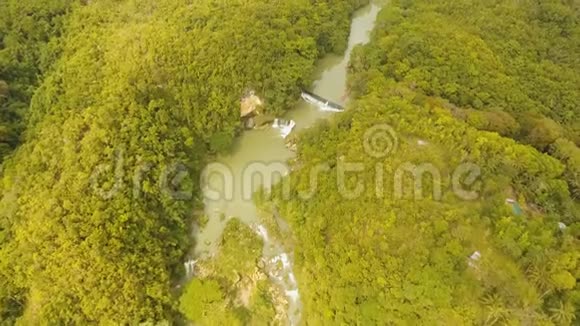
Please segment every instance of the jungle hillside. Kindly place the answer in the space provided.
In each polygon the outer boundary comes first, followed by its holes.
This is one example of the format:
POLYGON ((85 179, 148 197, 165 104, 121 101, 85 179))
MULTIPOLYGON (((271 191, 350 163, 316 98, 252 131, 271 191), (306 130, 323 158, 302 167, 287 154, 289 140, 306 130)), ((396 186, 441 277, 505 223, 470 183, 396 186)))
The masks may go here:
POLYGON ((572 325, 580 324, 580 4, 575 0, 284 0, 1 0, 0 5, 0 325, 572 325), (302 92, 316 86, 321 59, 348 57, 346 90, 335 97, 347 99, 344 109, 292 134, 284 143, 293 153, 288 172, 270 191, 258 191, 253 198, 267 231, 244 223, 241 216, 221 216, 225 226, 216 252, 208 261, 197 260, 193 276, 186 262, 197 243, 195 229, 207 225, 201 180, 206 164, 239 150, 239 139, 245 132, 271 129, 300 103, 302 92), (346 54, 354 14, 369 4, 381 7, 367 42, 346 54), (275 263, 284 270, 292 263, 295 293, 275 286, 263 256, 272 238, 286 251, 275 263), (286 296, 299 299, 300 316, 288 316, 286 296), (246 114, 268 120, 261 125, 247 124, 246 114), (374 130, 389 140, 368 142, 374 130), (260 108, 245 112, 248 97, 260 108))

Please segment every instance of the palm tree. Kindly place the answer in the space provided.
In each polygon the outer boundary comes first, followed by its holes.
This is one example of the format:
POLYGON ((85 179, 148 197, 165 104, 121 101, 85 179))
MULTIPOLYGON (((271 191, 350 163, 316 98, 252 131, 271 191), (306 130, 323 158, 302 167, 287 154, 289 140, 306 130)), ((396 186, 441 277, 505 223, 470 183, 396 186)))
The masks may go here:
POLYGON ((551 313, 550 319, 558 324, 563 325, 570 325, 575 318, 575 310, 572 305, 568 303, 564 303, 560 301, 560 306, 557 308, 550 308, 549 310, 551 313))
POLYGON ((485 308, 486 313, 485 314, 486 318, 484 322, 485 325, 493 325, 500 322, 505 322, 510 315, 511 311, 505 304, 503 300, 497 293, 493 293, 485 296, 481 301, 485 308))

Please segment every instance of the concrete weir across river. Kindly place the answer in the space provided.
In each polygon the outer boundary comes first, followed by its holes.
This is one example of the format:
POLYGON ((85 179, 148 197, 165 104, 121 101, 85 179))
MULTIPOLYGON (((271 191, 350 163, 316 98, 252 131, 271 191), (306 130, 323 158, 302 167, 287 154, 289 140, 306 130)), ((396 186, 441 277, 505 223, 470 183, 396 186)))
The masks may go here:
MULTIPOLYGON (((293 271, 292 252, 270 237, 267 229, 261 224, 256 207, 251 198, 253 192, 262 187, 268 188, 280 180, 281 176, 273 171, 278 171, 285 175, 289 173, 287 162, 295 154, 286 147, 285 141, 278 130, 269 128, 262 130, 252 130, 244 132, 237 140, 233 150, 229 155, 218 158, 215 164, 210 165, 206 171, 209 176, 208 184, 204 187, 205 199, 205 212, 209 219, 207 225, 195 235, 197 245, 194 249, 194 255, 202 259, 218 251, 218 242, 229 217, 236 217, 251 226, 264 241, 264 261, 273 264, 281 264, 282 268, 269 274, 270 279, 281 288, 286 295, 289 303, 288 324, 295 325, 299 323, 301 313, 300 288, 293 271), (224 175, 233 176, 231 182, 224 182, 224 175), (264 178, 252 178, 252 174, 264 175, 264 178)), ((343 56, 329 55, 318 62, 316 72, 319 77, 312 87, 312 92, 341 105, 345 104, 345 100, 347 65, 354 45, 368 42, 370 32, 373 28, 379 7, 372 4, 359 9, 353 15, 348 47, 343 56)), ((286 114, 283 119, 295 121, 294 133, 311 126, 318 120, 327 118, 336 113, 325 111, 312 104, 303 102, 286 114)))

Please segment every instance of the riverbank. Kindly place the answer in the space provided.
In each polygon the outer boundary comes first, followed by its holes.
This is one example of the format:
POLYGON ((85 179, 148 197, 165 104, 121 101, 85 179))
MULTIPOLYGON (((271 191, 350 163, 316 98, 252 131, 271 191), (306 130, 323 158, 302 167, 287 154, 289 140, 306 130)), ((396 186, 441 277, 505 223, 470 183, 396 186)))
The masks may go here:
MULTIPOLYGON (((194 259, 207 260, 220 256, 222 243, 228 240, 223 238, 222 233, 233 217, 250 227, 263 242, 262 257, 259 262, 263 266, 262 270, 269 278, 284 294, 288 323, 294 326, 300 322, 301 306, 298 282, 293 270, 293 255, 288 242, 276 236, 282 234, 276 229, 280 223, 264 222, 253 200, 254 193, 261 189, 268 190, 290 172, 288 163, 295 155, 278 131, 268 128, 264 129, 246 131, 235 141, 233 149, 229 154, 218 157, 216 161, 208 167, 205 188, 205 213, 208 217, 207 224, 195 234, 197 243, 193 253, 194 259)), ((341 105, 345 104, 345 98, 347 67, 352 49, 358 44, 368 42, 368 33, 372 28, 379 9, 376 5, 367 5, 353 14, 348 45, 343 55, 328 55, 319 61, 315 74, 318 78, 313 84, 312 91, 341 105)), ((295 122, 294 133, 308 128, 321 119, 326 119, 337 113, 328 112, 308 103, 300 102, 282 117, 286 120, 295 122)))
MULTIPOLYGON (((485 1, 439 2, 421 0, 392 3, 382 11, 370 43, 356 51, 351 71, 353 100, 348 111, 305 132, 300 139, 298 152, 300 168, 291 173, 290 199, 274 188, 272 200, 292 229, 295 241, 296 272, 302 293, 303 323, 307 325, 371 325, 402 324, 417 325, 548 324, 569 325, 578 319, 577 253, 579 246, 578 207, 566 183, 563 164, 542 152, 496 133, 475 129, 487 126, 480 121, 465 121, 453 113, 459 111, 499 113, 495 99, 486 109, 485 101, 497 96, 518 107, 522 98, 518 96, 503 97, 502 92, 521 89, 537 98, 538 88, 490 82, 494 75, 517 74, 523 65, 531 64, 547 43, 534 42, 553 34, 554 28, 535 19, 537 13, 547 9, 544 3, 498 3, 485 1), (518 36, 527 41, 516 47, 520 53, 530 48, 532 56, 515 56, 511 45, 518 36), (524 33, 514 25, 535 27, 539 35, 524 33), (490 28, 490 21, 504 22, 504 29, 490 28), (518 69, 503 70, 497 63, 518 65, 518 69), (307 200, 301 196, 313 188, 307 200)), ((549 1, 551 8, 558 7, 564 12, 571 8, 558 1, 549 1)), ((563 57, 547 55, 555 61, 563 57)))

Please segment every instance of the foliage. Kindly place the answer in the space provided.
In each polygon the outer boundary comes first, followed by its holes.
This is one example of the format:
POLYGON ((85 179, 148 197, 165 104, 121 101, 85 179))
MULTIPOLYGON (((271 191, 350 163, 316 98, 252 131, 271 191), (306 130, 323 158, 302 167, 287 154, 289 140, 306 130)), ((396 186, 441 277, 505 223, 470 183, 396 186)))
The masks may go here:
POLYGON ((180 309, 189 320, 195 321, 199 321, 203 318, 207 318, 207 314, 214 314, 218 311, 222 310, 225 300, 225 296, 220 287, 219 283, 214 280, 201 281, 198 279, 193 279, 187 286, 182 296, 180 303, 180 309))
MULTIPOLYGON (((545 151, 557 139, 563 137, 580 146, 580 61, 577 55, 580 51, 580 10, 574 1, 547 0, 501 1, 490 0, 432 1, 417 0, 413 1, 394 1, 381 14, 382 28, 376 31, 376 45, 363 60, 355 58, 351 63, 354 68, 373 66, 389 77, 419 92, 421 96, 434 96, 444 98, 465 111, 461 116, 474 126, 482 130, 494 131, 545 151)), ((367 75, 361 75, 359 81, 353 81, 352 87, 355 92, 367 82, 367 75)))
POLYGON ((485 111, 470 109, 466 109, 454 108, 453 112, 455 117, 465 121, 470 125, 480 130, 495 132, 503 136, 510 137, 514 137, 520 131, 520 124, 509 114, 502 111, 485 111))
POLYGON ((574 139, 574 120, 564 117, 577 115, 577 66, 577 57, 570 55, 575 48, 574 15, 566 2, 430 1, 394 1, 381 12, 371 43, 355 49, 350 64, 350 84, 355 98, 347 112, 302 134, 299 141, 298 156, 290 178, 292 199, 285 200, 276 189, 273 202, 288 221, 295 235, 297 276, 303 299, 305 325, 354 324, 374 325, 395 324, 570 324, 580 319, 579 253, 580 212, 568 186, 575 175, 575 143, 556 139, 564 135, 574 139), (376 125, 392 125, 398 140, 398 148, 385 157, 375 158, 365 148, 366 132, 376 125), (412 189, 418 177, 404 176, 402 196, 396 195, 395 174, 406 165, 430 164, 442 177, 426 176, 422 187, 412 189), (480 175, 474 183, 461 185, 478 195, 469 201, 454 189, 452 174, 466 162, 480 168, 480 175), (538 148, 547 146, 559 160, 494 132, 513 137, 530 137, 538 148), (502 50, 513 40, 521 40, 520 46, 509 47, 529 60, 518 64, 502 50), (311 192, 312 172, 323 163, 330 169, 317 175, 317 189, 306 201, 302 195, 311 192), (547 3, 556 11, 549 22, 535 20, 524 15, 542 15, 547 3), (340 181, 341 169, 349 162, 365 167, 340 181), (530 121, 544 125, 546 130, 519 134, 530 121), (505 200, 509 198, 516 199, 523 208, 523 215, 515 214, 505 200), (345 197, 345 188, 353 190, 357 184, 365 187, 357 197, 345 197), (541 92, 533 84, 550 85, 549 92, 541 92), (440 184, 443 193, 439 199, 432 190, 440 184), (481 259, 469 259, 476 250, 481 253, 481 259), (540 76, 524 81, 536 69, 540 76), (533 37, 524 39, 530 27, 533 37), (559 221, 568 227, 561 230, 559 221), (418 190, 422 196, 412 196, 418 190))
MULTIPOLYGON (((193 322, 206 325, 261 325, 280 319, 276 295, 258 264, 263 244, 253 231, 235 219, 228 223, 218 257, 206 265, 210 273, 191 280, 177 303, 172 294, 172 283, 182 271, 181 261, 188 246, 188 226, 199 195, 194 183, 209 155, 227 151, 239 129, 240 97, 251 89, 264 100, 266 113, 277 115, 293 105, 301 88, 310 85, 314 61, 326 53, 345 49, 350 14, 363 0, 228 1, 154 0, 139 1, 11 0, 0 2, 0 159, 5 158, 0 185, 0 320, 6 324, 173 324, 177 309, 193 322)), ((287 217, 296 238, 296 266, 307 324, 570 324, 580 320, 578 174, 580 53, 579 7, 574 1, 393 0, 381 13, 370 45, 356 48, 350 61, 352 108, 335 120, 307 131, 301 138, 296 168, 291 175, 293 200, 273 199, 282 216, 287 217), (390 156, 378 158, 365 154, 364 133, 378 123, 394 126, 400 145, 390 156), (413 197, 413 176, 404 175, 402 196, 396 197, 392 178, 402 165, 430 163, 443 178, 424 177, 421 198, 413 197), (452 172, 466 161, 481 168, 481 177, 468 189, 479 194, 476 200, 466 201, 453 192, 452 172), (357 199, 346 199, 337 186, 340 167, 346 162, 362 163, 366 170, 343 181, 348 188, 362 180, 365 189, 357 199), (329 163, 330 171, 320 174, 317 192, 306 202, 298 194, 309 191, 311 170, 321 162, 329 163), (517 199, 525 214, 514 215, 505 198, 517 199), (377 168, 381 168, 384 193, 377 191, 377 168), (474 251, 481 251, 481 260, 469 260, 474 251), (442 198, 437 198, 435 188, 443 188, 442 198)))
POLYGON ((229 221, 223 232, 219 257, 214 260, 212 270, 233 282, 241 275, 248 275, 252 273, 257 263, 261 256, 263 244, 257 235, 251 229, 238 219, 235 218, 229 221))
POLYGON ((209 261, 201 262, 205 275, 199 276, 191 280, 182 294, 180 300, 180 310, 191 321, 203 325, 263 325, 272 324, 275 319, 276 312, 273 306, 272 287, 265 275, 256 265, 262 254, 263 242, 251 229, 238 219, 232 218, 227 224, 222 235, 219 252, 215 258, 209 261), (258 274, 261 279, 256 278, 258 274))
POLYGON ((34 91, 38 87, 39 81, 50 69, 53 63, 59 56, 61 45, 59 38, 63 30, 64 21, 73 9, 78 6, 79 0, 64 0, 52 1, 30 0, 21 1, 9 0, 0 3, 0 129, 0 163, 19 143, 20 135, 25 126, 25 114, 34 91))
POLYGON ((564 176, 568 182, 570 190, 575 199, 580 200, 580 149, 568 140, 562 138, 555 141, 552 145, 550 151, 551 155, 559 159, 566 164, 566 170, 564 176))
MULTIPOLYGON (((348 29, 348 15, 361 2, 357 0, 292 1, 283 3, 258 0, 212 1, 167 0, 125 1, 10 0, 1 3, 0 32, 0 78, 3 82, 0 97, 3 112, 18 112, 17 116, 0 121, 0 135, 14 136, 24 114, 26 123, 25 142, 4 162, 0 206, 0 313, 3 319, 29 324, 53 323, 58 324, 124 324, 172 322, 176 304, 171 293, 171 283, 182 270, 181 261, 188 246, 188 227, 192 208, 199 194, 192 186, 209 154, 225 149, 239 128, 240 97, 250 88, 263 98, 269 112, 280 113, 295 101, 300 88, 309 84, 314 61, 328 51, 341 49, 348 29), (179 178, 186 173, 190 181, 179 178)), ((6 153, 15 144, 11 141, 0 149, 6 153)))

